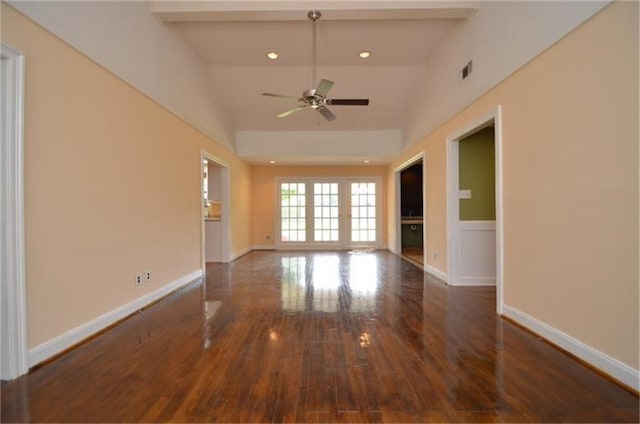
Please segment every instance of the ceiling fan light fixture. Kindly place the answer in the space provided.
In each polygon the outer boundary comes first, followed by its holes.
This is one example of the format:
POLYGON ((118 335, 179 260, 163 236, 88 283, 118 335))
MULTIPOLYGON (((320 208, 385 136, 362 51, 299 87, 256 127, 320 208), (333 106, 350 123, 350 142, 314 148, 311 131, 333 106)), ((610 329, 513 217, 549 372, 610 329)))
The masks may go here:
POLYGON ((371 56, 371 52, 366 50, 364 50, 359 53, 359 57, 365 59, 370 57, 371 56))
POLYGON ((274 60, 276 60, 279 56, 279 54, 273 51, 271 51, 266 54, 266 55, 269 59, 274 60))

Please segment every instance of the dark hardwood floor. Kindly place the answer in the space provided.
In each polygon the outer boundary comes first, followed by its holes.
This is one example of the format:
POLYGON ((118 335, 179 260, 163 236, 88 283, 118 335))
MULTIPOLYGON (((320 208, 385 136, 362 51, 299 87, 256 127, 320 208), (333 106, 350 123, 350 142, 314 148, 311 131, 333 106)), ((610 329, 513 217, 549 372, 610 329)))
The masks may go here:
POLYGON ((424 266, 424 252, 423 247, 402 247, 402 256, 410 260, 415 262, 421 266, 424 266))
POLYGON ((37 370, 1 387, 1 422, 457 422, 488 421, 511 422, 639 422, 638 398, 527 332, 495 315, 495 290, 488 288, 459 288, 445 286, 406 261, 385 251, 370 253, 253 252, 229 264, 208 264, 206 283, 193 284, 37 370))

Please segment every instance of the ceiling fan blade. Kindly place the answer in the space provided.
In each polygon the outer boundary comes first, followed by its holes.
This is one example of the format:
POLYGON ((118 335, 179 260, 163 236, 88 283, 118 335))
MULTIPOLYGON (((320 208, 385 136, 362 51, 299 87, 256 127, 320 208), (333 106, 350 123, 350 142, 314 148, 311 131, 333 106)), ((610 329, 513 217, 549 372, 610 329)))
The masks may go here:
POLYGON ((285 98, 294 99, 298 100, 298 97, 283 95, 271 93, 262 93, 263 96, 268 96, 272 97, 285 98))
POLYGON ((323 79, 321 79, 315 91, 315 95, 318 95, 322 97, 326 97, 327 94, 334 84, 334 82, 329 80, 323 79))
POLYGON ((281 113, 277 115, 276 116, 280 118, 286 117, 297 112, 298 112, 307 107, 307 105, 301 105, 287 111, 281 113))
POLYGON ((333 105, 358 106, 367 106, 369 103, 369 99, 328 99, 326 104, 333 105))
POLYGON ((323 106, 319 106, 317 109, 317 111, 321 113, 325 118, 326 120, 331 121, 335 120, 336 118, 336 116, 327 108, 323 106))

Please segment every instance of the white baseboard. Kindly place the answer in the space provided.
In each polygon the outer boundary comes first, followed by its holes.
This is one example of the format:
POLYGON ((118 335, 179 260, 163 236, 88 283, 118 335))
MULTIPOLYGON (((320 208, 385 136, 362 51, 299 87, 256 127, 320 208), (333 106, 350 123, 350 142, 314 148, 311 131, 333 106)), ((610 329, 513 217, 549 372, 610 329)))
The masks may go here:
POLYGON ((235 260, 244 255, 250 253, 253 249, 252 247, 248 247, 232 254, 230 260, 230 262, 235 260))
POLYGON ((254 245, 252 249, 253 250, 276 250, 276 249, 275 245, 254 245))
POLYGON ((525 313, 507 305, 503 305, 503 315, 511 319, 532 331, 598 369, 612 378, 637 391, 640 391, 640 371, 633 368, 595 349, 559 330, 525 313))
POLYGON ((496 281, 495 277, 461 277, 461 280, 459 286, 496 286, 496 281))
POLYGON ((165 296, 171 292, 184 286, 203 275, 202 270, 197 270, 174 281, 158 289, 102 315, 71 330, 65 333, 39 345, 29 350, 28 355, 29 367, 32 367, 62 352, 72 346, 86 339, 111 325, 116 322, 124 318, 165 296))
POLYGON ((427 273, 448 284, 448 278, 447 273, 444 272, 430 265, 426 265, 425 270, 427 273))

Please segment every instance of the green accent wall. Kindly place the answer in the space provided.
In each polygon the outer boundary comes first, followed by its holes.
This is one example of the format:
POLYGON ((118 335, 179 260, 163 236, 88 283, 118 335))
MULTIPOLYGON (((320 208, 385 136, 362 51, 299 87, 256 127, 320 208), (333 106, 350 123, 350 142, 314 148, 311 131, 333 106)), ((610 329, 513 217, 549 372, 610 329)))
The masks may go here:
POLYGON ((495 164, 494 127, 488 127, 459 141, 459 190, 471 190, 472 199, 460 199, 459 213, 461 221, 482 220, 495 220, 495 164))

